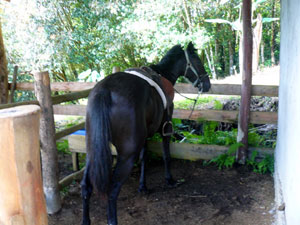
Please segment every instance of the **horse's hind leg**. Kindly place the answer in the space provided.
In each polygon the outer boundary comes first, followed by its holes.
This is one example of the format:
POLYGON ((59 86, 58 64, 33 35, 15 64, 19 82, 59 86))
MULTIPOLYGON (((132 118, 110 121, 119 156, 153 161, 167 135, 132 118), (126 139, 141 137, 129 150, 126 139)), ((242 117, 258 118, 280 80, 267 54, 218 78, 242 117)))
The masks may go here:
POLYGON ((121 187, 125 181, 128 177, 134 165, 135 159, 135 155, 133 155, 125 158, 121 156, 118 156, 118 160, 114 171, 112 183, 112 188, 109 194, 108 204, 107 213, 108 221, 108 225, 117 225, 117 200, 121 187))
POLYGON ((83 205, 83 214, 82 225, 90 225, 89 208, 89 200, 91 196, 92 192, 92 185, 91 185, 88 172, 89 168, 89 162, 87 161, 86 167, 83 178, 81 182, 82 197, 83 205))
POLYGON ((147 148, 146 144, 145 144, 140 154, 141 168, 141 172, 139 184, 139 189, 137 190, 141 193, 147 193, 148 191, 146 186, 145 175, 145 170, 146 156, 146 152, 147 148))

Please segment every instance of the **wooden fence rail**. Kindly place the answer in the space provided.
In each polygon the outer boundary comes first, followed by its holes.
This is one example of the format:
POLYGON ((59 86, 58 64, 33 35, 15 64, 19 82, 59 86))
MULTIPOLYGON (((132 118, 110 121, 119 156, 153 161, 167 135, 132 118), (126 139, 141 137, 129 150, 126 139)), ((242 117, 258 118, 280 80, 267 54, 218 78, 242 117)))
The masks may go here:
MULTIPOLYGON (((51 91, 66 91, 75 92, 90 89, 94 87, 96 83, 94 82, 52 82, 51 85, 51 91)), ((205 94, 224 95, 241 95, 241 85, 237 84, 217 84, 212 83, 211 90, 205 94)), ((259 96, 278 97, 278 86, 256 85, 252 85, 252 96, 259 96)), ((181 93, 192 94, 197 94, 199 91, 190 84, 179 83, 175 85, 175 89, 181 93)), ((34 87, 33 83, 17 83, 16 88, 18 90, 34 90, 34 87)))
MULTIPOLYGON (((197 120, 214 121, 232 123, 237 123, 238 119, 238 111, 213 110, 194 110, 190 119, 197 121, 197 120)), ((54 105, 54 114, 62 115, 85 116, 86 109, 86 105, 54 105)), ((250 123, 255 124, 277 124, 277 112, 250 112, 250 123)), ((184 119, 188 118, 192 110, 178 109, 174 109, 173 118, 184 119)))

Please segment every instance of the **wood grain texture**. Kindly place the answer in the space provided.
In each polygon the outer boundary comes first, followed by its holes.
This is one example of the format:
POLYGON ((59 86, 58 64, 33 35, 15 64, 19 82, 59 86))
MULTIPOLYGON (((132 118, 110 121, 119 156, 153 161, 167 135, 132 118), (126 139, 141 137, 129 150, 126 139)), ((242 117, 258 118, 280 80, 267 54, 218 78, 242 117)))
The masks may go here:
POLYGON ((47 215, 42 183, 40 156, 39 133, 39 123, 40 107, 33 105, 27 106, 21 106, 8 109, 0 110, 0 122, 1 126, 0 133, 0 148, 2 153, 5 151, 5 155, 0 153, 0 191, 1 195, 0 208, 0 224, 37 225, 35 224, 47 225, 47 215))

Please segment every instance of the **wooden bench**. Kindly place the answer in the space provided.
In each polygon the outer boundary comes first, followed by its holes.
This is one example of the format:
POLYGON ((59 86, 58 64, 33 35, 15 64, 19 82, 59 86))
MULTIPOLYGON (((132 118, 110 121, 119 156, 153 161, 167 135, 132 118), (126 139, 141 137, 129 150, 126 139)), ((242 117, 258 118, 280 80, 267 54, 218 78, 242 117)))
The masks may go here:
MULTIPOLYGON (((85 133, 85 130, 80 130, 68 136, 69 149, 72 155, 72 159, 73 171, 78 171, 79 169, 79 159, 78 154, 81 153, 86 153, 85 133)), ((112 144, 111 146, 113 155, 117 155, 116 149, 115 148, 112 144)))
MULTIPOLYGON (((229 146, 209 145, 204 145, 184 143, 174 143, 170 142, 170 153, 172 158, 182 159, 194 161, 202 159, 203 160, 209 160, 227 152, 229 146)), ((74 171, 78 171, 79 167, 78 154, 81 153, 86 153, 85 138, 85 132, 76 132, 73 134, 68 136, 69 148, 72 154, 72 162, 74 171)), ((274 153, 274 150, 270 148, 259 148, 249 147, 249 153, 248 157, 250 158, 253 151, 258 151, 258 158, 262 158, 266 155, 270 155, 274 153)), ((147 144, 148 146, 148 150, 162 157, 162 144, 158 142, 153 142, 149 141, 147 144)), ((116 148, 112 145, 112 154, 117 155, 116 148)))

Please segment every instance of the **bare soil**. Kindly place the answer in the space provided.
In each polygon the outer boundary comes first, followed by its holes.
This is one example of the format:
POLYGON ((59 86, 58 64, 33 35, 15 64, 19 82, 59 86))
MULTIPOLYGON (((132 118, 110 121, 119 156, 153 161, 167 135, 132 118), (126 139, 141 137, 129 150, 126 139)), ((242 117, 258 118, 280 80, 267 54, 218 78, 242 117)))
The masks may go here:
MULTIPOLYGON (((131 175, 127 181, 123 186, 118 201, 118 217, 120 225, 203 225, 271 225, 273 220, 272 211, 274 197, 273 180, 272 175, 263 175, 255 173, 245 166, 237 166, 231 169, 219 170, 214 165, 204 166, 202 161, 193 162, 181 160, 172 160, 172 170, 174 178, 181 180, 184 183, 174 188, 169 188, 165 185, 163 161, 159 159, 152 160, 148 162, 147 175, 147 185, 150 190, 150 194, 144 195, 138 193, 139 168, 135 167, 131 175)), ((73 183, 70 188, 64 191, 63 207, 61 211, 55 215, 49 216, 49 225, 75 225, 80 224, 82 213, 82 208, 79 183, 73 183)), ((98 195, 93 194, 90 207, 92 224, 106 224, 105 204, 98 195)), ((71 168, 70 160, 70 155, 66 155, 60 164, 62 173, 66 173, 66 167, 71 168)))

